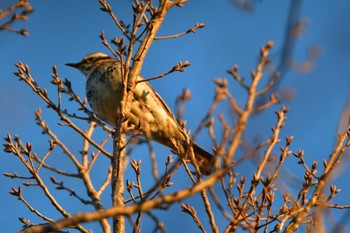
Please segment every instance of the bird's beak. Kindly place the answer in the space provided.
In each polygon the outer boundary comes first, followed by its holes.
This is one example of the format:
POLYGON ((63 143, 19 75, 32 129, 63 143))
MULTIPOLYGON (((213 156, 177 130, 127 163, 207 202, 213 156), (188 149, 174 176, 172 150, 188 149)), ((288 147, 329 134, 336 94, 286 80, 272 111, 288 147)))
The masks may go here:
POLYGON ((75 68, 79 69, 80 65, 80 63, 69 63, 65 64, 65 65, 75 68))

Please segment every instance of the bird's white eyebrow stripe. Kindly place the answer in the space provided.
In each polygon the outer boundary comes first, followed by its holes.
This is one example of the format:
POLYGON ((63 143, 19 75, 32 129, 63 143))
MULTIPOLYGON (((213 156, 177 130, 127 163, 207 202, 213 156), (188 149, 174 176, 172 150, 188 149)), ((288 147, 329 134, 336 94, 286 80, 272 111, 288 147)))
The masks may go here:
POLYGON ((115 60, 111 57, 108 56, 104 57, 97 57, 97 60, 100 60, 98 61, 103 60, 107 60, 111 59, 115 60))

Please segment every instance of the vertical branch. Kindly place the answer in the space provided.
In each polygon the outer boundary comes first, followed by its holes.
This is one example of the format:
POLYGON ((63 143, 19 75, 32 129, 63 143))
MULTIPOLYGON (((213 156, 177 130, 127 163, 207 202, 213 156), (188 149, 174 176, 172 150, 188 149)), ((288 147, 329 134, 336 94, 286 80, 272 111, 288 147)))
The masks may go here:
MULTIPOLYGON (((119 110, 120 114, 116 120, 116 130, 113 139, 112 177, 112 200, 113 206, 124 207, 124 193, 125 189, 124 184, 124 172, 127 158, 125 149, 126 141, 126 136, 122 129, 127 128, 127 119, 126 117, 130 111, 132 98, 133 98, 133 91, 136 85, 136 79, 140 73, 143 62, 148 50, 154 39, 161 25, 168 10, 173 6, 180 3, 180 1, 171 2, 170 0, 165 0, 160 2, 160 6, 154 12, 152 8, 151 19, 146 29, 147 31, 144 38, 137 49, 133 58, 131 59, 133 54, 135 44, 137 43, 136 35, 139 23, 147 7, 134 8, 134 16, 133 27, 129 41, 125 64, 122 64, 121 69, 124 90, 123 90, 120 108, 119 110), (134 62, 132 64, 130 68, 131 60, 134 62), (140 18, 136 17, 141 14, 140 18)), ((113 232, 125 232, 125 220, 123 216, 120 215, 113 218, 113 232)), ((107 4, 102 4, 108 12, 112 12, 111 7, 107 4)))
MULTIPOLYGON (((112 205, 117 206, 124 207, 124 193, 125 189, 124 184, 124 175, 126 159, 126 154, 124 149, 123 149, 126 143, 126 138, 125 133, 120 133, 120 128, 121 124, 120 124, 122 117, 116 121, 120 123, 117 124, 117 128, 113 136, 113 146, 112 169, 112 205)), ((120 215, 113 218, 113 232, 125 232, 125 221, 124 216, 120 215)))

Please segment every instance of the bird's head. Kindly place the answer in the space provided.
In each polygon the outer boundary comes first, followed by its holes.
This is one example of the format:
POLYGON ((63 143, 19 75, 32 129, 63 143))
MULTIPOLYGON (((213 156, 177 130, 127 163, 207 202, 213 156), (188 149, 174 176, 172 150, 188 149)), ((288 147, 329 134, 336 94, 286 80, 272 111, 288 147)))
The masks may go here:
POLYGON ((106 54, 100 52, 96 53, 93 53, 86 56, 79 62, 77 63, 68 63, 65 65, 73 67, 79 70, 87 77, 89 76, 89 75, 94 69, 96 67, 104 61, 107 60, 113 59, 106 54))

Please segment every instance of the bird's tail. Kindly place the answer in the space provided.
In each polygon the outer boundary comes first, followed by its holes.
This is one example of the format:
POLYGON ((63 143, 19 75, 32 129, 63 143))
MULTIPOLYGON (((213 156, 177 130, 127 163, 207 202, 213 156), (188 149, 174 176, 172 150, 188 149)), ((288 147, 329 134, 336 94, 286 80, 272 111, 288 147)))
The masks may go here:
POLYGON ((197 144, 193 143, 192 142, 192 147, 195 155, 196 163, 197 163, 202 174, 206 175, 210 175, 213 170, 214 160, 214 156, 210 153, 198 146, 197 144))

